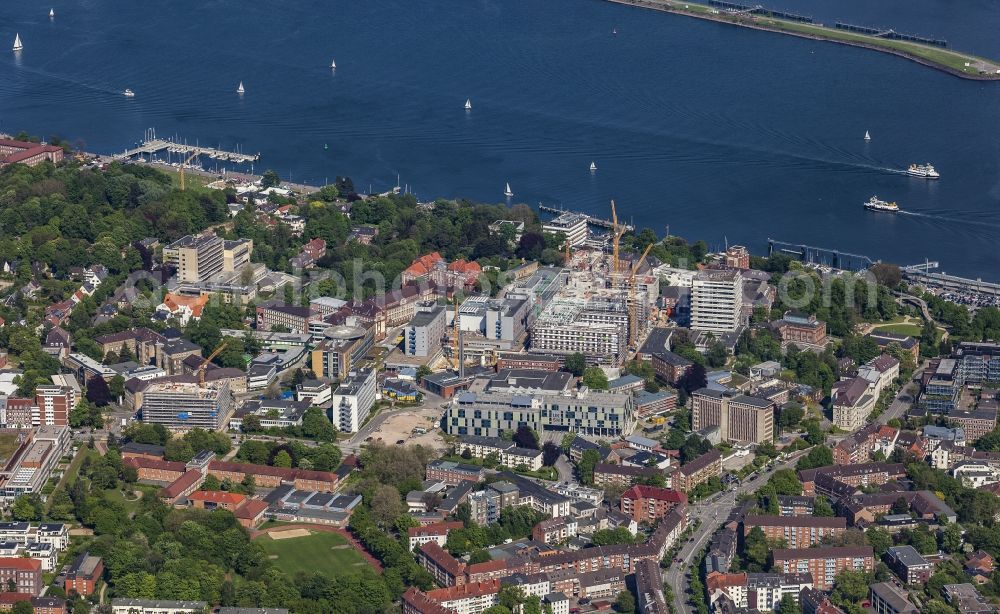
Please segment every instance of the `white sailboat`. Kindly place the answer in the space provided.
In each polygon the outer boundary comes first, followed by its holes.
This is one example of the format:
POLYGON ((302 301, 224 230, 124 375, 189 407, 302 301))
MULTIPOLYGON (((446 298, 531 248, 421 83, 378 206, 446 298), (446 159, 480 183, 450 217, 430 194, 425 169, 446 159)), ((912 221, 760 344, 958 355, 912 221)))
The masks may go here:
POLYGON ((135 93, 130 89, 126 89, 122 92, 125 97, 131 98, 135 96, 135 93))
POLYGON ((50 8, 49 14, 49 18, 52 19, 55 17, 54 9, 50 8))
POLYGON ((512 197, 513 193, 509 184, 509 182, 507 182, 505 186, 505 188, 504 195, 508 198, 512 197))
POLYGON ((244 83, 241 80, 240 82, 237 89, 237 93, 241 95, 245 93, 244 83))
POLYGON ((15 51, 20 51, 23 49, 23 45, 18 33, 15 37, 15 41, 14 41, 12 50, 15 51))
POLYGON ((592 161, 589 168, 591 172, 595 172, 597 169, 596 163, 592 161))
POLYGON ((870 141, 871 139, 869 132, 866 130, 864 138, 866 141, 870 141))
POLYGON ((334 59, 333 61, 332 59, 330 68, 333 70, 336 70, 336 63, 334 59))
POLYGON ((471 99, 467 99, 464 106, 465 110, 471 110, 472 108, 471 99))

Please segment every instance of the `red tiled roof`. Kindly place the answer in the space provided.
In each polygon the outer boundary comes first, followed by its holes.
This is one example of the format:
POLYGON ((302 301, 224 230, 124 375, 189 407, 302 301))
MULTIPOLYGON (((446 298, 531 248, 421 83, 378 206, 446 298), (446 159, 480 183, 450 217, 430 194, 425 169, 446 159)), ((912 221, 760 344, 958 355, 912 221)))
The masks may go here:
POLYGON ((183 473, 186 469, 185 463, 151 458, 145 456, 141 457, 130 456, 124 459, 125 463, 137 469, 145 468, 146 469, 153 469, 169 471, 174 471, 183 473))
POLYGON ((0 569, 16 569, 26 571, 41 571, 41 561, 33 558, 17 557, 0 557, 0 569))
POLYGON ((424 544, 421 548, 421 553, 429 559, 436 565, 455 577, 464 575, 464 565, 449 553, 442 548, 436 541, 431 541, 424 544))
POLYGON ((289 481, 300 479, 328 482, 333 485, 338 481, 337 475, 331 472, 297 469, 276 467, 261 465, 214 460, 209 463, 209 471, 240 473, 255 475, 266 475, 276 477, 289 481))
POLYGON ((252 499, 247 501, 236 510, 234 514, 237 518, 244 519, 255 519, 262 513, 268 509, 268 505, 265 501, 257 499, 252 499))
POLYGON ((675 490, 644 485, 635 485, 627 490, 622 494, 622 498, 627 497, 631 499, 645 498, 666 501, 678 504, 687 504, 687 497, 685 493, 675 490))
POLYGON ((32 595, 28 593, 12 592, 0 592, 0 604, 11 605, 24 601, 31 601, 32 595))
POLYGON ((199 470, 189 470, 170 484, 160 490, 160 496, 164 498, 174 499, 181 495, 185 490, 198 483, 204 477, 199 470))
POLYGON ((412 527, 408 528, 408 537, 435 535, 446 535, 450 530, 463 528, 465 524, 460 521, 449 521, 447 522, 439 522, 417 527, 412 527))
POLYGON ((470 577, 479 574, 501 571, 507 569, 507 560, 499 559, 469 565, 466 569, 466 572, 470 577))
POLYGON ((188 496, 188 500, 211 502, 222 504, 238 505, 246 499, 245 495, 223 491, 199 490, 192 493, 188 496))
POLYGON ((712 572, 706 576, 706 586, 709 592, 726 587, 737 586, 745 586, 747 583, 747 575, 745 572, 741 573, 728 573, 712 572))
POLYGON ((453 610, 446 608, 430 598, 424 593, 414 587, 410 587, 402 597, 403 601, 413 609, 422 614, 453 614, 453 610))
POLYGON ((454 586, 428 591, 427 596, 435 601, 442 602, 452 601, 464 598, 483 596, 489 594, 498 593, 500 589, 500 579, 491 579, 491 580, 454 586))

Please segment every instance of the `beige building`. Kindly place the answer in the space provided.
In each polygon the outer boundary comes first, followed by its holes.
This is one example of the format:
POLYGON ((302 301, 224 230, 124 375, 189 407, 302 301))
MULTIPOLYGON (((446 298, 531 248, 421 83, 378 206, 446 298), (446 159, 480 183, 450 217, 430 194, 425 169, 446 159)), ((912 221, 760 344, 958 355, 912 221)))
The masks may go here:
POLYGON ((692 427, 695 431, 714 426, 719 427, 721 440, 730 442, 759 444, 773 442, 774 422, 774 404, 771 400, 703 388, 692 393, 692 427))
POLYGON ((209 234, 202 235, 188 235, 163 248, 163 260, 165 264, 171 265, 176 268, 178 280, 182 282, 196 282, 208 279, 224 270, 225 254, 225 242, 222 238, 209 234))
POLYGON ((833 410, 833 422, 836 427, 847 432, 853 432, 863 427, 867 422, 868 416, 874 411, 878 396, 867 380, 859 377, 837 382, 832 388, 833 410))

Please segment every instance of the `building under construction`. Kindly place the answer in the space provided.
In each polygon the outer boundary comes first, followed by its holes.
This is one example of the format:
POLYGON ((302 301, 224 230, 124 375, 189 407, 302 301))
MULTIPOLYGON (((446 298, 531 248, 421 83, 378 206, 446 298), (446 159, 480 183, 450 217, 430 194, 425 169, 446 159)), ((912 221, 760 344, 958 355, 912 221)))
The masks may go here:
POLYGON ((229 419, 235 409, 235 400, 228 381, 221 380, 202 384, 191 382, 154 382, 144 392, 142 408, 142 421, 146 423, 161 424, 170 430, 183 431, 194 428, 202 428, 208 430, 219 430, 228 424, 229 419))

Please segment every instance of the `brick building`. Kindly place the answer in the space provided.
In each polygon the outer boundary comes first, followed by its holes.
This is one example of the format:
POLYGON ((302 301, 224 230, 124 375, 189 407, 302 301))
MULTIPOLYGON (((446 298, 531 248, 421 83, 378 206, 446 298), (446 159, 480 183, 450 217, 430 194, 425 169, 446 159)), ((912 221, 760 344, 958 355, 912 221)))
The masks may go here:
POLYGON ((822 547, 802 549, 775 549, 772 553, 773 566, 772 570, 783 573, 811 573, 813 578, 814 588, 826 591, 832 588, 836 574, 843 570, 863 571, 870 574, 874 569, 875 559, 873 549, 869 546, 846 546, 844 547, 822 547))
POLYGON ((717 450, 712 450, 704 454, 680 467, 673 475, 673 488, 681 491, 688 492, 699 484, 711 478, 720 476, 722 469, 722 454, 717 450))
POLYGON ((0 557, 0 586, 6 587, 12 582, 17 592, 36 596, 40 594, 43 588, 42 569, 42 563, 39 559, 19 557, 0 557))
POLYGON ((621 497, 621 511, 637 522, 652 524, 669 513, 673 509, 679 507, 683 510, 687 503, 687 496, 682 492, 675 490, 642 485, 635 485, 624 492, 621 497))
POLYGON ((841 517, 783 516, 748 515, 744 521, 744 536, 748 535, 755 526, 761 528, 769 541, 784 540, 788 547, 793 549, 802 548, 809 548, 822 542, 823 538, 836 537, 843 534, 846 530, 846 519, 841 517))
POLYGON ((104 567, 100 557, 92 556, 88 551, 75 558, 66 576, 65 589, 67 596, 75 592, 81 596, 86 597, 94 592, 97 581, 101 578, 104 567))

